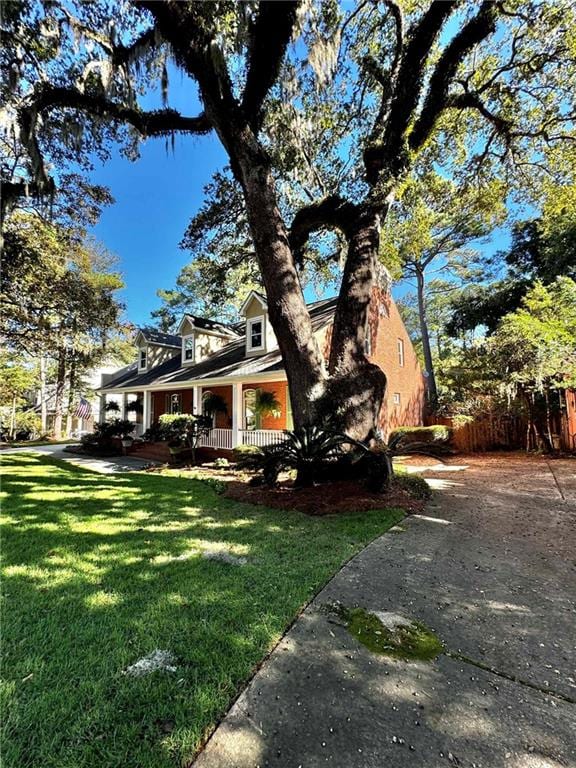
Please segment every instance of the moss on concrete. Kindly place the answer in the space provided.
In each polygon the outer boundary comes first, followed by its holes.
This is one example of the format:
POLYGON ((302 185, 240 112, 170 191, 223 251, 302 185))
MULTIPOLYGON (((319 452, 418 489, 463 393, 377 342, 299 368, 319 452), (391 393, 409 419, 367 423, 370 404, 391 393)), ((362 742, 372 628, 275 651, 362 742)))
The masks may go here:
POLYGON ((376 615, 361 608, 353 608, 339 607, 338 612, 350 633, 372 652, 390 656, 394 658, 409 661, 431 661, 444 651, 444 646, 436 634, 422 623, 414 620, 389 630, 376 615))

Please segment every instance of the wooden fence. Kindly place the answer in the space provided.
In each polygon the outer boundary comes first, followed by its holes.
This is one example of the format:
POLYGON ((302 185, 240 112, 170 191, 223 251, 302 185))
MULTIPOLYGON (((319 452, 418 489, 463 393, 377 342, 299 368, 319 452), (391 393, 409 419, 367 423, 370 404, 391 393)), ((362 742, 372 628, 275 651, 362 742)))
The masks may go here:
MULTIPOLYGON (((526 446, 526 439, 527 423, 525 418, 511 416, 506 418, 485 416, 462 424, 451 418, 435 418, 426 422, 430 424, 444 424, 452 429, 452 445, 458 452, 467 453, 483 452, 495 450, 524 450, 526 446)), ((570 420, 570 408, 567 414, 557 415, 552 424, 554 448, 569 452, 576 452, 576 419, 570 420)), ((576 395, 573 402, 576 414, 576 395)))
POLYGON ((452 429, 452 445, 460 452, 467 453, 484 452, 494 450, 509 450, 520 449, 525 446, 525 426, 520 419, 506 419, 485 417, 481 420, 476 420, 460 424, 449 418, 436 418, 433 423, 444 424, 452 429))

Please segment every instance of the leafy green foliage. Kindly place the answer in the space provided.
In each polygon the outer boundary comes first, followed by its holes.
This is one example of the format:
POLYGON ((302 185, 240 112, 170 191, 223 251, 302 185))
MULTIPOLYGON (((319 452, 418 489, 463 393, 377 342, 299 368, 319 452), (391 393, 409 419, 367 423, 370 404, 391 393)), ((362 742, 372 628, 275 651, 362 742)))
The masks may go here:
POLYGON ((394 478, 394 486, 402 489, 406 491, 415 498, 424 501, 428 501, 432 496, 432 491, 429 485, 424 478, 417 474, 409 474, 400 470, 402 469, 395 465, 394 478))
POLYGON ((494 282, 470 287, 454 298, 451 317, 447 324, 447 331, 452 334, 485 326, 489 333, 493 333, 501 319, 507 314, 519 308, 527 292, 536 280, 548 285, 560 276, 576 278, 576 214, 561 213, 552 220, 544 218, 517 223, 513 228, 512 243, 508 251, 499 253, 487 261, 487 270, 503 264, 507 267, 505 276, 494 282))
POLYGON ((281 404, 274 392, 269 391, 262 389, 256 391, 254 407, 254 412, 262 416, 272 416, 278 419, 281 415, 281 404))
POLYGON ((263 471, 263 481, 269 485, 274 485, 281 471, 296 470, 295 486, 308 486, 318 482, 352 479, 365 481, 368 488, 374 492, 381 492, 387 487, 393 474, 393 470, 389 452, 384 445, 381 450, 372 450, 362 442, 355 440, 344 434, 322 426, 315 425, 292 431, 285 431, 286 439, 281 443, 265 447, 263 451, 263 456, 257 460, 263 471))
POLYGON ((102 455, 113 455, 118 453, 118 444, 114 441, 119 440, 129 439, 136 428, 136 424, 132 421, 121 419, 114 419, 112 420, 99 423, 94 425, 94 429, 92 433, 82 436, 81 443, 85 451, 102 455))
POLYGON ((164 414, 159 417, 160 439, 168 442, 171 447, 176 448, 185 446, 192 453, 192 460, 195 460, 195 451, 199 444, 200 440, 208 434, 212 428, 212 417, 193 414, 164 414))
POLYGON ((276 482, 279 472, 294 468, 297 472, 296 484, 304 486, 311 485, 319 476, 324 465, 342 455, 343 446, 348 440, 345 435, 333 432, 321 427, 313 425, 292 431, 286 431, 286 439, 279 444, 269 446, 264 449, 263 466, 264 481, 271 486, 276 482))
POLYGON ((547 287, 538 280, 525 296, 519 309, 503 318, 488 344, 493 363, 507 384, 527 389, 563 388, 576 386, 576 282, 568 277, 560 277, 547 287))
POLYGON ((264 453, 262 448, 254 445, 242 444, 235 447, 232 452, 233 459, 239 468, 255 469, 261 466, 264 453))
POLYGON ((389 448, 396 450, 400 449, 413 443, 444 443, 449 441, 450 437, 450 429, 444 425, 431 425, 423 427, 402 427, 394 429, 389 436, 389 448))

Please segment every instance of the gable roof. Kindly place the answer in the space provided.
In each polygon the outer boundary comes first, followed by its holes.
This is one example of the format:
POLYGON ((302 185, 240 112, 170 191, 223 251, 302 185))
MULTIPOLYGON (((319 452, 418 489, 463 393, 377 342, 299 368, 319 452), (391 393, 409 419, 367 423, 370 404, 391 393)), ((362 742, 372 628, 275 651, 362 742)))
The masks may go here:
POLYGON ((239 315, 244 315, 246 309, 249 305, 252 300, 255 299, 259 302, 264 309, 267 309, 267 297, 263 294, 255 290, 251 290, 242 305, 239 310, 239 315))
POLYGON ((237 330, 231 325, 206 318, 189 314, 186 314, 183 318, 178 328, 180 333, 183 323, 187 320, 196 328, 209 331, 213 331, 223 335, 236 337, 239 335, 237 330))
POLYGON ((136 337, 137 339, 140 335, 149 343, 172 347, 181 347, 181 338, 177 335, 164 333, 151 328, 143 327, 145 328, 140 328, 136 337))
MULTIPOLYGON (((182 365, 181 356, 177 355, 160 365, 140 373, 135 363, 122 369, 109 379, 101 389, 135 389, 146 386, 155 385, 174 386, 189 381, 220 378, 231 376, 246 376, 283 370, 283 361, 279 349, 254 357, 247 357, 246 350, 245 336, 232 340, 200 363, 182 365)), ((333 298, 319 301, 309 305, 313 330, 317 331, 332 320, 337 299, 333 298)))

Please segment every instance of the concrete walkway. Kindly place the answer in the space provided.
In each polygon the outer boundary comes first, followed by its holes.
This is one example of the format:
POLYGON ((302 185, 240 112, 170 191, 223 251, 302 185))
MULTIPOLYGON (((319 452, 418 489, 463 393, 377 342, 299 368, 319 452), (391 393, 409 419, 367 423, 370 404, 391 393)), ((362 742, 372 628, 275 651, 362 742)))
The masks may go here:
POLYGON ((66 452, 64 443, 56 445, 36 446, 4 449, 0 451, 0 463, 2 455, 6 454, 34 452, 63 460, 75 466, 105 474, 111 474, 142 470, 157 462, 126 456, 118 456, 101 458, 66 452))
POLYGON ((576 757, 576 461, 505 458, 470 461, 467 469, 425 473, 436 490, 426 515, 407 519, 398 530, 376 540, 336 575, 292 627, 230 711, 195 763, 195 768, 252 768, 256 766, 360 768, 432 768, 451 765, 475 768, 575 768, 576 757), (404 663, 371 653, 321 608, 335 601, 369 610, 392 611, 421 620, 438 632, 448 652, 431 663, 404 663))

